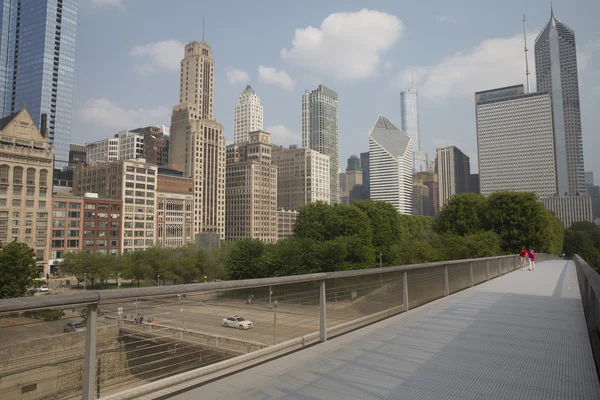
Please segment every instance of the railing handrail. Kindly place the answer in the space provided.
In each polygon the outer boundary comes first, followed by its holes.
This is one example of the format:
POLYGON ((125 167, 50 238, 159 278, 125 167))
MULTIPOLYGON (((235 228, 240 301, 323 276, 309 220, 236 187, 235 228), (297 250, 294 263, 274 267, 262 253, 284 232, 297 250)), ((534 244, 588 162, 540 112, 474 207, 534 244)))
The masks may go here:
POLYGON ((203 292, 253 288, 274 285, 280 285, 349 277, 404 271, 435 267, 511 258, 515 256, 515 254, 472 259, 454 260, 378 268, 373 268, 333 272, 298 275, 281 277, 211 282, 139 288, 102 290, 102 291, 89 290, 84 292, 54 295, 23 297, 8 299, 0 299, 0 313, 25 311, 35 309, 89 304, 112 300, 137 299, 148 297, 157 297, 198 292, 203 292))
POLYGON ((598 295, 600 295, 600 274, 590 267, 588 263, 584 260, 577 254, 573 255, 573 257, 578 264, 581 269, 582 273, 586 276, 588 284, 592 287, 593 291, 598 295))

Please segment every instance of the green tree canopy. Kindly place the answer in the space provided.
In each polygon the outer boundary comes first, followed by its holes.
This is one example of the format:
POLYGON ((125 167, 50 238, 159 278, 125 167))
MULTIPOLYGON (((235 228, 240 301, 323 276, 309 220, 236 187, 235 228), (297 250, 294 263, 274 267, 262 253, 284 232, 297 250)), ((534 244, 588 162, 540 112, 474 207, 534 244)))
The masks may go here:
POLYGON ((571 227, 565 230, 564 237, 564 250, 567 255, 571 256, 577 254, 583 258, 590 266, 600 272, 600 227, 593 223, 589 222, 578 222, 571 225, 571 227))
POLYGON ((438 217, 435 222, 435 227, 438 232, 462 236, 480 231, 484 229, 484 225, 485 211, 489 201, 483 196, 473 193, 455 194, 441 210, 438 217))
POLYGON ((11 242, 7 244, 0 244, 0 298, 6 298, 19 297, 24 295, 31 289, 39 285, 39 281, 35 280, 41 276, 41 269, 36 265, 35 252, 27 244, 18 242, 11 242))

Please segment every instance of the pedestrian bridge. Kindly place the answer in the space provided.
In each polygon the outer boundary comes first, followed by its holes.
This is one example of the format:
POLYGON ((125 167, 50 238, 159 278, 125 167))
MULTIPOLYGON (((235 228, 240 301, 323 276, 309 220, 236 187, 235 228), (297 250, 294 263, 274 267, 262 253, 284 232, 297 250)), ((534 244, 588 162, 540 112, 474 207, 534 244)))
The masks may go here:
POLYGON ((82 293, 0 301, 0 352, 6 355, 0 365, 0 398, 8 400, 27 394, 29 399, 56 398, 111 399, 269 399, 552 399, 600 399, 600 387, 594 353, 598 356, 598 335, 600 278, 578 255, 572 261, 541 253, 535 272, 520 270, 517 256, 510 256, 277 278, 82 293), (71 333, 52 332, 45 323, 19 322, 19 311, 43 308, 64 308, 70 318, 71 307, 88 310, 88 331, 71 333), (253 321, 254 328, 248 331, 221 327, 223 317, 240 314, 253 321), (158 321, 152 325, 123 324, 118 314, 139 313, 158 321), (34 340, 27 335, 31 329, 46 335, 34 340), (44 347, 47 355, 41 364, 38 346, 44 347), (12 320, 10 326, 5 323, 8 314, 12 320), (69 352, 55 350, 63 345, 69 352))

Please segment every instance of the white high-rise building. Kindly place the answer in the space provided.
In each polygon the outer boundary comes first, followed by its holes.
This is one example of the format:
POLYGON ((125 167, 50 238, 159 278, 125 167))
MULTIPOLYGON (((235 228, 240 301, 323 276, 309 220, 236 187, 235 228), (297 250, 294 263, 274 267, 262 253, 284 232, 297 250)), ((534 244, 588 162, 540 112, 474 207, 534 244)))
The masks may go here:
POLYGON ((137 133, 126 131, 118 132, 117 137, 119 141, 119 147, 118 158, 119 160, 132 159, 144 158, 144 135, 137 133))
POLYGON ((248 133, 263 130, 263 108, 260 102, 260 98, 259 98, 249 84, 239 97, 237 105, 234 108, 234 120, 233 124, 234 130, 234 144, 243 143, 247 143, 249 139, 248 133))
POLYGON ((404 214, 413 214, 413 208, 413 160, 411 144, 411 138, 386 118, 380 115, 371 132, 369 138, 370 182, 370 199, 385 201, 391 204, 404 214))
POLYGON ((539 93, 525 94, 523 85, 507 87, 475 93, 479 173, 480 177, 480 194, 487 195, 499 191, 533 192, 541 199, 557 195, 557 176, 555 166, 555 150, 552 103, 551 95, 547 93, 539 93))
POLYGON ((119 160, 119 138, 110 138, 86 144, 86 165, 96 165, 108 162, 119 160))

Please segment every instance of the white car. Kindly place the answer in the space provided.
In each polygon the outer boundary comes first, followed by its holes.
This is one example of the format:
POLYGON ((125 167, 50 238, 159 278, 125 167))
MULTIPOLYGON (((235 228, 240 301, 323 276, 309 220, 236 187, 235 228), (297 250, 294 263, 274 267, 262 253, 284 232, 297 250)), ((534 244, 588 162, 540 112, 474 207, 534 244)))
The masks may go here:
POLYGON ((222 325, 226 327, 231 327, 246 330, 254 327, 251 321, 247 320, 240 316, 233 316, 231 317, 223 318, 222 325))
POLYGON ((40 287, 37 289, 41 292, 48 292, 48 286, 46 285, 44 285, 40 287))

